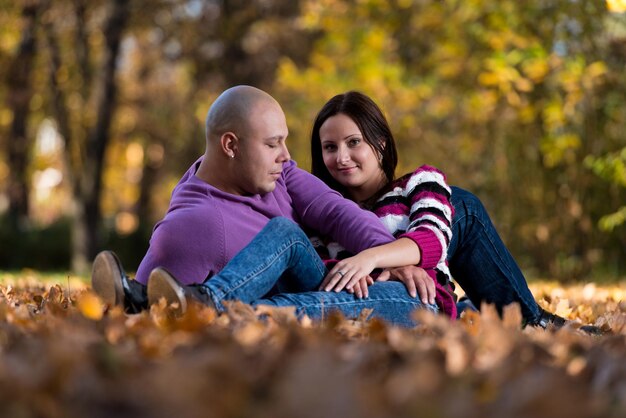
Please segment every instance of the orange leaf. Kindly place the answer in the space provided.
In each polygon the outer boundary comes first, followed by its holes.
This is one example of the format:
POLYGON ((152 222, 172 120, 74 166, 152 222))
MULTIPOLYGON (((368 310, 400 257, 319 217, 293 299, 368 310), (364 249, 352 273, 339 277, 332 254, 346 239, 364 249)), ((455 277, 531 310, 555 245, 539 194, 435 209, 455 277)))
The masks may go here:
POLYGON ((97 321, 102 318, 105 306, 98 296, 91 292, 88 291, 81 294, 78 298, 77 303, 77 307, 83 316, 89 319, 97 321))

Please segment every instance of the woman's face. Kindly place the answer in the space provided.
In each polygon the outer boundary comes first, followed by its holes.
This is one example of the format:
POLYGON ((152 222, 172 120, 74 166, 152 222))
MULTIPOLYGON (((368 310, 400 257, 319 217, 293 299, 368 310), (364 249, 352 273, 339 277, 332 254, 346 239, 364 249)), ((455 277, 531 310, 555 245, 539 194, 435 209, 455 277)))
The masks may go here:
POLYGON ((366 142, 360 130, 356 124, 349 116, 340 113, 327 119, 320 127, 320 139, 324 163, 332 177, 345 187, 356 200, 363 200, 368 198, 378 191, 384 182, 385 176, 380 166, 379 159, 373 148, 366 142))

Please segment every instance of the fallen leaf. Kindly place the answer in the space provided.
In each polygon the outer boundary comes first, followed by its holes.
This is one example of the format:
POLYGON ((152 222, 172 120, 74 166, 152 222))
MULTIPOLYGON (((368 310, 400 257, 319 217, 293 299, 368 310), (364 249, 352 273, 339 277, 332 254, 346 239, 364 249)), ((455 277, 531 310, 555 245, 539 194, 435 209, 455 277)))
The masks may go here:
POLYGON ((83 316, 89 319, 96 321, 102 319, 104 311, 106 307, 99 297, 94 293, 90 291, 87 291, 80 294, 77 301, 77 307, 83 316))

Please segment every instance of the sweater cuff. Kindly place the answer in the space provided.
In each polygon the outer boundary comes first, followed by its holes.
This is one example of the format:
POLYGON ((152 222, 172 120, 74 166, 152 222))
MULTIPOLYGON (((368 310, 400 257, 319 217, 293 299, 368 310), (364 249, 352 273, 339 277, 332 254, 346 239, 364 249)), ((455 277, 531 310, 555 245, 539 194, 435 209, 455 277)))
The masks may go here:
POLYGON ((335 259, 324 259, 326 260, 322 260, 325 266, 328 270, 330 270, 336 265, 339 260, 335 259))
POLYGON ((435 233, 433 231, 426 229, 419 229, 401 235, 397 238, 403 237, 410 238, 416 243, 420 250, 421 254, 420 262, 417 266, 427 269, 436 267, 442 256, 443 249, 439 240, 435 233))

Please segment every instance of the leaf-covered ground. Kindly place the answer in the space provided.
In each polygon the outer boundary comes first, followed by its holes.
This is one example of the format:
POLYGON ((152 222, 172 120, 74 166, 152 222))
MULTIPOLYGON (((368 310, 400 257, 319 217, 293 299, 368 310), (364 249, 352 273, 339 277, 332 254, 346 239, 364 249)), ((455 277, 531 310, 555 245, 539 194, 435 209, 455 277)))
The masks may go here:
POLYGON ((162 305, 140 315, 127 316, 117 309, 102 312, 102 305, 83 282, 74 280, 54 285, 41 283, 33 273, 0 277, 0 417, 471 417, 626 417, 626 283, 602 287, 593 285, 564 287, 550 283, 533 283, 532 290, 542 305, 565 316, 613 330, 611 335, 587 336, 573 326, 556 332, 518 327, 520 315, 516 306, 506 310, 502 321, 490 306, 455 323, 428 313, 416 313, 421 325, 411 330, 390 327, 378 321, 350 321, 330 315, 322 324, 296 320, 289 309, 256 311, 242 304, 231 304, 229 314, 218 317, 211 309, 195 308, 181 319, 170 318, 162 305))

